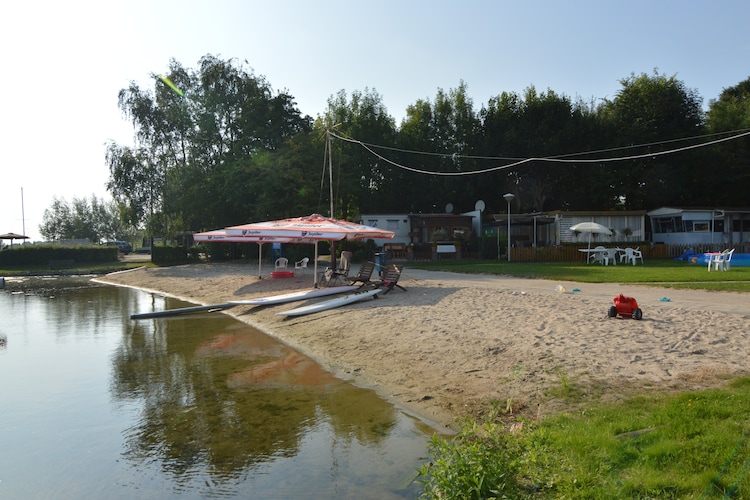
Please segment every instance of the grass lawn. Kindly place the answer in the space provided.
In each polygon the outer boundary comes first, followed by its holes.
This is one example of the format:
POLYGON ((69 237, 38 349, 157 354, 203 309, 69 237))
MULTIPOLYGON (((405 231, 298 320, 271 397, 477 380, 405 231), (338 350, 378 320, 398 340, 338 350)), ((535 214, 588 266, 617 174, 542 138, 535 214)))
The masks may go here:
POLYGON ((673 260, 652 260, 635 266, 629 265, 605 266, 595 264, 547 262, 519 263, 503 261, 473 260, 465 260, 455 261, 444 260, 436 262, 409 262, 406 267, 464 273, 505 275, 522 278, 559 280, 587 283, 626 283, 661 286, 674 288, 750 292, 750 267, 732 267, 729 272, 714 271, 708 272, 706 267, 673 260))

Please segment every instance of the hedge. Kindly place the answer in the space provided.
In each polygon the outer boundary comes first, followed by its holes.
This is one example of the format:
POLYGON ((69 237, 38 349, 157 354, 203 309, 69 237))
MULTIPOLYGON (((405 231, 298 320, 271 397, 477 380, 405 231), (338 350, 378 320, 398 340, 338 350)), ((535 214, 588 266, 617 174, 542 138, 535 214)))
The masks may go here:
POLYGON ((108 246, 68 246, 49 244, 27 244, 10 247, 0 251, 0 266, 47 266, 50 261, 56 261, 71 260, 75 263, 113 262, 118 260, 118 248, 108 246))

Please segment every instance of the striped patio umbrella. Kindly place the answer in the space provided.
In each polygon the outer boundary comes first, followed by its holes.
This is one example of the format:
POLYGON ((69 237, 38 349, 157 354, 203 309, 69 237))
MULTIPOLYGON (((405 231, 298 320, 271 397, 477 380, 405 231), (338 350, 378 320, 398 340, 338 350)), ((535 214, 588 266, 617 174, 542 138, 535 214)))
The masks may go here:
POLYGON ((311 243, 315 245, 315 258, 314 267, 316 288, 318 277, 317 271, 318 263, 318 241, 325 240, 337 241, 345 239, 351 240, 366 239, 393 239, 395 232, 354 223, 349 221, 325 217, 319 214, 313 214, 309 216, 253 223, 228 227, 223 230, 224 234, 227 238, 247 238, 242 241, 293 243, 311 243))

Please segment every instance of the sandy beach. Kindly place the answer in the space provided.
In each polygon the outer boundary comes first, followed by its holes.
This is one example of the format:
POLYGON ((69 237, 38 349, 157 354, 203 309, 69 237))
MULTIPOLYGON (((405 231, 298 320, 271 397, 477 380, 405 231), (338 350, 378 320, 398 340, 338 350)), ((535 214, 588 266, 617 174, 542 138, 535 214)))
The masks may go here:
MULTIPOLYGON (((615 401, 635 392, 708 388, 723 383, 728 376, 747 374, 750 349, 750 301, 747 295, 725 292, 700 292, 631 285, 560 282, 413 270, 406 267, 399 282, 406 290, 395 289, 382 297, 307 316, 288 318, 275 314, 309 302, 264 307, 239 305, 225 312, 280 340, 320 363, 336 375, 373 389, 406 410, 438 425, 454 428, 459 417, 482 415, 494 402, 516 415, 538 418, 596 400, 615 401), (607 317, 615 295, 635 296, 644 314, 642 320, 607 317)), ((203 305, 215 304, 312 288, 312 269, 293 278, 270 278, 268 269, 260 280, 256 263, 217 263, 158 268, 143 268, 102 276, 97 281, 142 289, 203 305)))

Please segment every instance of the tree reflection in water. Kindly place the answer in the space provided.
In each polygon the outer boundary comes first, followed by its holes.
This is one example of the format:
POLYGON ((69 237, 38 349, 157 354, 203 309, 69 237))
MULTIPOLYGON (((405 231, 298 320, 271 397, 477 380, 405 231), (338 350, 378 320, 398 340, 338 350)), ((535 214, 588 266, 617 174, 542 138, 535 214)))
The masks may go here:
POLYGON ((345 448, 354 439, 361 445, 377 445, 397 422, 394 407, 368 390, 357 388, 325 371, 312 360, 252 328, 224 316, 205 315, 134 322, 114 357, 113 396, 120 401, 140 401, 143 405, 142 414, 136 425, 127 432, 127 458, 135 462, 158 459, 163 462, 163 469, 177 476, 190 473, 195 466, 207 467, 214 480, 246 474, 248 469, 279 457, 293 456, 298 452, 301 440, 311 428, 327 423, 333 430, 337 445, 345 448))

